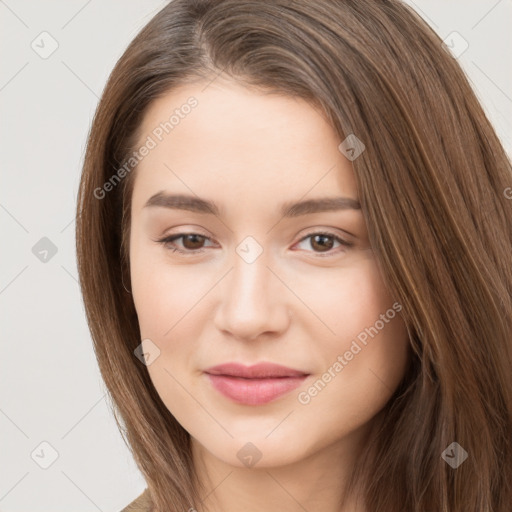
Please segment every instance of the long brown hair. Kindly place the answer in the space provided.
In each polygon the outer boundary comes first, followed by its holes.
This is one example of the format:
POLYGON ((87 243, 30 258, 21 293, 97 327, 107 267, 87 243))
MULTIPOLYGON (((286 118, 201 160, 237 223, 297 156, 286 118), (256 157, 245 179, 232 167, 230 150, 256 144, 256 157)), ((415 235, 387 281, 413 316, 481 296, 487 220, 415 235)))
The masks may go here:
POLYGON ((162 9, 129 45, 109 77, 94 119, 88 141, 77 203, 77 256, 81 288, 98 363, 110 395, 118 425, 148 485, 153 504, 158 511, 200 509, 200 495, 191 458, 189 436, 160 400, 146 369, 133 352, 141 342, 134 302, 124 287, 129 285, 129 254, 130 204, 136 165, 125 166, 136 149, 142 117, 153 100, 176 87, 199 80, 207 82, 222 74, 248 87, 303 98, 321 110, 341 139, 353 134, 365 144, 365 151, 352 162, 371 244, 390 292, 402 304, 413 356, 402 383, 386 406, 370 443, 353 472, 353 482, 362 487, 367 512, 510 512, 512 505, 512 238, 511 163, 456 59, 444 50, 441 39, 410 7, 397 0, 174 0, 162 9), (441 455, 456 442, 469 456, 456 470, 441 455))

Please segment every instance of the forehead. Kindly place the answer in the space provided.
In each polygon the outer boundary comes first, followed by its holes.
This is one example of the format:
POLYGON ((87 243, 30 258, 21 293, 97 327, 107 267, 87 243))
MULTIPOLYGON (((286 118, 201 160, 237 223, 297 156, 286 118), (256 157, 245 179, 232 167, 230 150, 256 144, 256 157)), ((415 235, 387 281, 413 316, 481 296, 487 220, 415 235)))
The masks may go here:
POLYGON ((318 110, 303 99, 257 91, 232 82, 214 80, 211 84, 199 83, 180 87, 169 92, 152 103, 145 114, 139 133, 139 146, 151 140, 151 149, 138 165, 134 193, 144 190, 144 196, 177 186, 182 191, 192 192, 204 196, 211 196, 212 192, 233 194, 240 199, 245 195, 261 195, 271 200, 278 195, 281 201, 296 199, 309 193, 323 195, 327 192, 342 193, 346 196, 357 198, 356 184, 351 164, 338 149, 341 139, 318 110))

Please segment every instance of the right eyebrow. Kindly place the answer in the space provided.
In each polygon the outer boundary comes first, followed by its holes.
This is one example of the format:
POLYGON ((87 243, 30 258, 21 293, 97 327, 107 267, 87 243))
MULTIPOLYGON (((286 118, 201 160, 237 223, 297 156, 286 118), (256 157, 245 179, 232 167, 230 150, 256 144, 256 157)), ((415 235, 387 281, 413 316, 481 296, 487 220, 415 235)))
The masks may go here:
POLYGON ((143 208, 150 207, 161 207, 173 209, 181 209, 199 213, 206 213, 220 216, 220 210, 214 202, 194 196, 182 195, 181 194, 175 195, 167 194, 162 191, 151 196, 145 204, 143 208))

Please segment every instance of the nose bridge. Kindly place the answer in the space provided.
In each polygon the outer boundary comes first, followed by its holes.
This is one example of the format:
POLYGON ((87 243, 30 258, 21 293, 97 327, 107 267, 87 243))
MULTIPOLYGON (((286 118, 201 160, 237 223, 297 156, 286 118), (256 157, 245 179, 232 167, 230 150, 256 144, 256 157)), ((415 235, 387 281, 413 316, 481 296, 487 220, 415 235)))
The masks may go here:
POLYGON ((266 253, 260 255, 254 259, 246 259, 237 253, 233 263, 233 269, 231 279, 231 288, 232 296, 238 299, 237 303, 242 304, 245 302, 256 302, 262 305, 267 305, 270 298, 268 296, 270 272, 267 267, 269 263, 266 253))
POLYGON ((277 289, 280 284, 267 266, 272 266, 268 252, 263 250, 262 246, 253 239, 249 236, 237 246, 232 259, 232 269, 222 284, 220 302, 216 316, 217 327, 222 330, 229 331, 238 338, 253 338, 266 331, 276 331, 284 328, 288 318, 287 309, 283 292, 277 289))

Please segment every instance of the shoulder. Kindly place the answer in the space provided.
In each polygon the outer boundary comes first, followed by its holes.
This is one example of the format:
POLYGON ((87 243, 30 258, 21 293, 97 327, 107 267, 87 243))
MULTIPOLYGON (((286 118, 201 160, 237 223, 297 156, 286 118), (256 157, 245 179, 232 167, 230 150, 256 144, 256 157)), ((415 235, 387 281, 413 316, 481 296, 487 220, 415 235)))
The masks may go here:
POLYGON ((141 494, 133 501, 120 511, 122 512, 151 512, 151 507, 152 503, 150 497, 148 488, 146 488, 142 494, 141 494))

